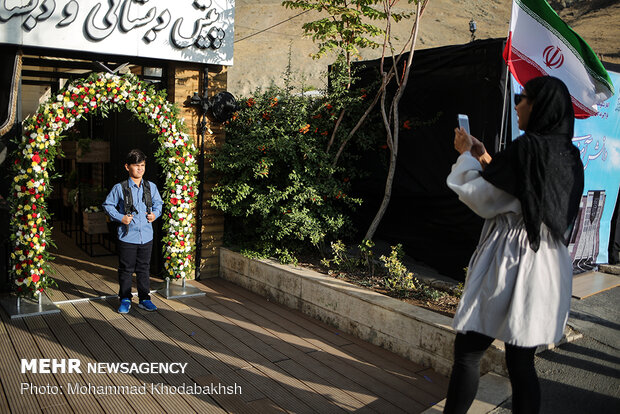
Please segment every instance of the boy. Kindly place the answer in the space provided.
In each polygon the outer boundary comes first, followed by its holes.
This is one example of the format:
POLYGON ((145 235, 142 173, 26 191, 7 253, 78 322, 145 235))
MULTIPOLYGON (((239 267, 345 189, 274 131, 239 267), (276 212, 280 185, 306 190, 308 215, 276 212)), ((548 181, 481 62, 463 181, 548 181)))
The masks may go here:
POLYGON ((144 174, 146 157, 144 153, 136 148, 127 153, 125 167, 129 174, 129 178, 113 187, 103 204, 104 209, 113 221, 121 223, 118 228, 119 276, 119 294, 120 304, 118 312, 124 314, 128 313, 131 307, 132 296, 131 292, 132 280, 132 273, 136 272, 139 302, 138 307, 148 311, 154 311, 158 308, 150 301, 150 263, 153 240, 153 233, 152 222, 162 215, 163 202, 155 184, 142 179, 144 174))

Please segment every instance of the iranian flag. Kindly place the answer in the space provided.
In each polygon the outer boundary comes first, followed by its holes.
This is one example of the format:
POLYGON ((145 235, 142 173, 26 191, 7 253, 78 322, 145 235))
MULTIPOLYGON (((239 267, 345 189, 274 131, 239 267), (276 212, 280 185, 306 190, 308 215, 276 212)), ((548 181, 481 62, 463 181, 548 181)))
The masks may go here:
POLYGON ((597 105, 614 95, 614 89, 608 73, 587 43, 566 24, 562 21, 545 0, 513 0, 512 12, 509 37, 504 52, 504 58, 512 74, 521 85, 535 77, 549 75, 561 79, 567 86, 571 95, 576 118, 585 118, 597 114, 597 105))

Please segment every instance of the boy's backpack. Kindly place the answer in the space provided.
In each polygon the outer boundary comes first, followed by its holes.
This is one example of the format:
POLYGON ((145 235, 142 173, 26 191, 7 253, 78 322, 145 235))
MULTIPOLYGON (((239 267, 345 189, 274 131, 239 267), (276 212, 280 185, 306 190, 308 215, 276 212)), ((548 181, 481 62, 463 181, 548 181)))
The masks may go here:
MULTIPOLYGON (((132 193, 127 180, 123 180, 121 183, 122 187, 124 203, 125 214, 129 215, 134 212, 138 212, 134 205, 133 200, 132 193)), ((152 211, 152 200, 150 184, 147 180, 143 179, 142 181, 143 189, 143 200, 146 205, 148 214, 152 211)))

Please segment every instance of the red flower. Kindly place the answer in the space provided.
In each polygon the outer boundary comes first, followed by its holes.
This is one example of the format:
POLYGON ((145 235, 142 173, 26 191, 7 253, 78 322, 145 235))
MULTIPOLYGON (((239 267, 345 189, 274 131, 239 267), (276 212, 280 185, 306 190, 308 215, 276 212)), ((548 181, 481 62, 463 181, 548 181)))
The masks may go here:
POLYGON ((410 121, 411 120, 406 120, 403 124, 403 128, 408 129, 406 130, 410 130, 412 127, 410 121))
POLYGON ((170 198, 172 199, 170 200, 173 205, 177 205, 178 201, 178 199, 173 197, 174 198, 170 198))
POLYGON ((253 98, 249 98, 246 103, 248 107, 252 107, 255 103, 255 100, 253 98))
POLYGON ((32 280, 35 284, 36 283, 40 280, 40 276, 37 274, 33 274, 32 276, 32 280))
POLYGON ((41 159, 38 153, 35 153, 32 158, 32 161, 38 164, 39 163, 41 162, 41 159))

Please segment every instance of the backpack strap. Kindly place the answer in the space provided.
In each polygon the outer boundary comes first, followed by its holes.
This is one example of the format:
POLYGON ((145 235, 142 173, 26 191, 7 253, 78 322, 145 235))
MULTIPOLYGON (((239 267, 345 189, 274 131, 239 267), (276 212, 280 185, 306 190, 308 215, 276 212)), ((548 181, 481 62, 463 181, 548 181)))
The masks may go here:
POLYGON ((128 215, 132 214, 135 210, 137 213, 137 211, 134 206, 133 201, 132 193, 128 183, 128 180, 123 180, 121 183, 122 188, 123 192, 123 197, 125 214, 128 215))
POLYGON ((147 180, 143 179, 142 181, 143 189, 143 200, 146 205, 147 210, 147 214, 152 212, 152 198, 150 184, 147 180))

